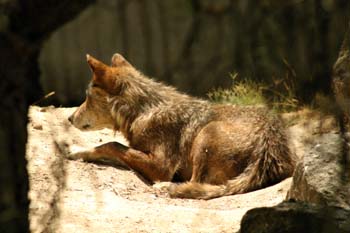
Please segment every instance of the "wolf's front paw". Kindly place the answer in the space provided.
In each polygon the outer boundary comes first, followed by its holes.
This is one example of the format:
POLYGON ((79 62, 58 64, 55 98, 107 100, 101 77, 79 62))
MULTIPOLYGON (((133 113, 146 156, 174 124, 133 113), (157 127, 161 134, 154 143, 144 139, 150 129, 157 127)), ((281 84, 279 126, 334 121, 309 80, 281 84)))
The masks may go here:
POLYGON ((65 155, 65 159, 66 158, 70 160, 76 160, 83 159, 84 157, 83 153, 82 152, 78 152, 76 153, 69 153, 65 155))
POLYGON ((66 158, 72 160, 85 159, 86 155, 87 157, 87 152, 82 149, 81 147, 73 146, 69 149, 71 150, 67 153, 65 155, 66 158))

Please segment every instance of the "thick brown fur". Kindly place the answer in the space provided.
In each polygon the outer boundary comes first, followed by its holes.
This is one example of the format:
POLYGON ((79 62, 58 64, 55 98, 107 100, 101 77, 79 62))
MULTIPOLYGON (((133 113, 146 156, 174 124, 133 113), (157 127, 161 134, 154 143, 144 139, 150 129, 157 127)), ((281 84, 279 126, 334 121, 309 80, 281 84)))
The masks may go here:
POLYGON ((167 188, 171 197, 206 199, 252 191, 278 182, 292 175, 295 164, 294 157, 287 145, 287 139, 282 124, 278 117, 261 107, 242 107, 230 105, 218 105, 183 94, 170 87, 154 81, 141 74, 120 55, 116 53, 112 58, 112 65, 108 66, 88 55, 87 60, 93 72, 93 77, 87 91, 87 97, 85 101, 69 119, 73 125, 82 130, 94 130, 104 128, 109 128, 121 131, 128 140, 130 147, 126 147, 116 142, 107 143, 91 150, 75 153, 68 155, 72 159, 96 160, 105 159, 114 160, 134 170, 151 182, 166 181, 172 181, 175 176, 184 183, 172 184, 167 188))

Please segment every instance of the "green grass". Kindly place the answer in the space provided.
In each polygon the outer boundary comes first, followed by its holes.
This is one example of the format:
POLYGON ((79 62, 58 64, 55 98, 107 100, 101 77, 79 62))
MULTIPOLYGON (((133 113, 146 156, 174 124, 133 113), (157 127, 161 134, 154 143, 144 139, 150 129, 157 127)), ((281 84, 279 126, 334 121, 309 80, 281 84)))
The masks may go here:
POLYGON ((274 111, 281 112, 285 112, 295 110, 298 108, 299 104, 298 100, 295 98, 294 89, 292 84, 288 78, 277 80, 273 82, 270 86, 248 79, 239 79, 237 73, 233 73, 231 77, 233 81, 233 85, 228 89, 218 89, 211 91, 208 95, 209 99, 214 102, 223 103, 228 103, 236 105, 246 106, 257 105, 267 105, 271 107, 274 111))
POLYGON ((247 79, 238 81, 237 79, 238 75, 236 72, 235 74, 231 75, 233 82, 233 86, 229 89, 219 89, 212 91, 208 94, 209 99, 214 102, 225 103, 229 103, 231 104, 247 106, 252 105, 265 105, 265 99, 263 95, 263 87, 255 82, 247 79))

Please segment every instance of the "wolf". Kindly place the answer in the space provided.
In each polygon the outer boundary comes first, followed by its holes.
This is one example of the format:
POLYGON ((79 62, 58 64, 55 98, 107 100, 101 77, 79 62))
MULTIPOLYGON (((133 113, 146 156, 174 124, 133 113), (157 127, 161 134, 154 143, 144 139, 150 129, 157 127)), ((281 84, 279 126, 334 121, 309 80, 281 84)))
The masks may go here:
POLYGON ((155 81, 145 76, 135 68, 120 54, 113 54, 110 66, 87 54, 87 61, 92 71, 92 79, 86 91, 86 99, 68 119, 76 128, 86 131, 107 128, 121 132, 129 142, 129 146, 125 146, 117 142, 110 142, 89 150, 68 154, 68 159, 82 159, 88 161, 111 160, 123 165, 135 171, 146 180, 152 183, 161 182, 170 183, 165 187, 170 196, 176 198, 210 199, 228 195, 245 193, 274 184, 292 175, 295 167, 295 158, 288 145, 287 136, 279 117, 262 107, 246 107, 212 103, 180 92, 171 87, 155 81))

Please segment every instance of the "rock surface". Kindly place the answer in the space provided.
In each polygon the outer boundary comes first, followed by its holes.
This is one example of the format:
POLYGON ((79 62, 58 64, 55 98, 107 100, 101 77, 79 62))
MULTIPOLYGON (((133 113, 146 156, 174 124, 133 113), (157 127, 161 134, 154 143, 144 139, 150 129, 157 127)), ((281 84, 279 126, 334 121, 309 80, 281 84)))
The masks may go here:
POLYGON ((346 168, 342 156, 342 152, 343 140, 338 133, 326 133, 328 134, 315 135, 313 141, 308 149, 306 149, 304 156, 297 165, 293 178, 292 186, 287 195, 287 199, 293 199, 317 204, 333 206, 339 206, 345 208, 350 208, 350 196, 349 173, 346 168))
POLYGON ((298 233, 350 233, 350 210, 346 210, 339 207, 329 207, 311 204, 292 202, 285 202, 273 207, 266 207, 249 210, 244 216, 242 220, 240 233, 298 233))

